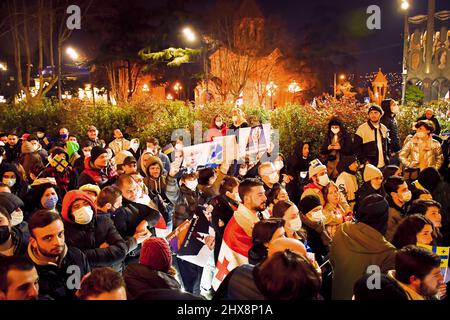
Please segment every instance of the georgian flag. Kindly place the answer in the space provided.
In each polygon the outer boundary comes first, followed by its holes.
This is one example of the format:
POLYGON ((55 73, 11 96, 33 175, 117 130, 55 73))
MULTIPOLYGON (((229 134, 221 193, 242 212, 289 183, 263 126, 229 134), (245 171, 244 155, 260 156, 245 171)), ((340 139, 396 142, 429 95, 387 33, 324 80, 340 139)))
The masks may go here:
POLYGON ((225 230, 223 239, 216 267, 212 284, 214 290, 217 290, 221 283, 232 269, 244 264, 248 264, 248 251, 252 245, 252 240, 238 224, 234 217, 229 222, 225 230))

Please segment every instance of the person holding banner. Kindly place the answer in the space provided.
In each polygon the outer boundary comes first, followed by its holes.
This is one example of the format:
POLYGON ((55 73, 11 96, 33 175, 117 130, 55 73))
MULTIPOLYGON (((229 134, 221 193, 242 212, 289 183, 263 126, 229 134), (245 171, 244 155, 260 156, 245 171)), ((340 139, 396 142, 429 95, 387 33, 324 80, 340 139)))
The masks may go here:
POLYGON ((206 141, 211 142, 212 142, 215 137, 226 136, 228 129, 227 124, 224 122, 223 117, 219 114, 217 114, 214 118, 213 116, 212 122, 209 129, 208 129, 206 141))

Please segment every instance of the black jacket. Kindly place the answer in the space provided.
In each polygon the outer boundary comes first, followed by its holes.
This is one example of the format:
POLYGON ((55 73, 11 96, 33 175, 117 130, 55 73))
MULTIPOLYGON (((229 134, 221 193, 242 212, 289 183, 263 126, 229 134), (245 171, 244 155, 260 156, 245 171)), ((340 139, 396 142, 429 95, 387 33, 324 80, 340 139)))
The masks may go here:
POLYGON ((314 253, 317 261, 321 264, 326 261, 326 258, 328 255, 330 247, 331 239, 327 232, 323 223, 320 223, 309 220, 305 215, 301 214, 300 216, 302 221, 303 227, 307 234, 307 241, 308 245, 314 253))
POLYGON ((214 253, 215 261, 217 262, 218 257, 220 250, 225 228, 228 223, 232 217, 239 204, 235 202, 231 199, 224 195, 219 195, 212 200, 211 204, 214 208, 212 212, 212 226, 215 232, 215 242, 214 253), (223 226, 219 226, 219 219, 223 222, 223 226))
POLYGON ((159 212, 147 206, 130 201, 124 198, 122 202, 122 207, 118 209, 110 215, 119 233, 126 242, 127 246, 127 254, 134 257, 138 257, 140 253, 140 245, 138 246, 133 236, 135 234, 136 228, 143 220, 147 220, 151 233, 155 235, 154 227, 159 220, 160 216, 159 212))
POLYGON ((12 146, 11 146, 7 143, 4 147, 6 155, 6 162, 12 163, 19 159, 19 157, 21 153, 21 147, 22 143, 20 139, 16 145, 12 146))
MULTIPOLYGON (((358 158, 361 163, 365 163, 367 161, 375 166, 378 166, 379 159, 379 153, 377 140, 378 134, 374 134, 377 130, 369 120, 358 128, 354 137, 354 149, 356 154, 358 158)), ((380 133, 382 141, 382 152, 384 160, 385 165, 389 165, 389 158, 387 152, 388 137, 388 133, 387 129, 384 125, 380 123, 378 130, 380 133)))
POLYGON ((81 281, 84 276, 91 271, 91 269, 86 256, 78 248, 72 247, 68 247, 67 253, 61 262, 59 266, 51 264, 45 265, 41 265, 35 264, 39 277, 39 294, 48 296, 55 300, 75 300, 76 287, 77 281, 81 281), (74 266, 79 268, 77 270, 74 266))
POLYGON ((355 202, 354 212, 356 213, 357 210, 361 201, 367 196, 371 194, 378 194, 386 198, 386 194, 384 190, 384 186, 382 186, 379 190, 375 190, 372 186, 369 180, 368 182, 364 182, 360 188, 357 191, 355 195, 355 199, 356 203, 355 202))
POLYGON ((147 290, 152 289, 181 289, 181 286, 176 279, 172 276, 164 272, 153 270, 147 266, 137 263, 132 263, 127 266, 123 274, 124 279, 126 284, 127 296, 127 300, 134 300, 138 296, 147 290))
POLYGON ((118 232, 111 219, 106 215, 97 214, 89 224, 83 225, 71 223, 64 221, 65 227, 65 234, 66 242, 69 246, 73 246, 83 251, 92 267, 112 267, 117 270, 120 270, 121 263, 124 259, 127 253, 127 245, 118 232), (100 248, 100 245, 106 242, 110 246, 107 248, 100 248))
POLYGON ((398 125, 396 120, 394 116, 392 116, 392 113, 388 114, 385 113, 381 119, 381 123, 385 125, 389 131, 388 149, 389 153, 395 153, 400 151, 401 149, 398 130, 398 125))

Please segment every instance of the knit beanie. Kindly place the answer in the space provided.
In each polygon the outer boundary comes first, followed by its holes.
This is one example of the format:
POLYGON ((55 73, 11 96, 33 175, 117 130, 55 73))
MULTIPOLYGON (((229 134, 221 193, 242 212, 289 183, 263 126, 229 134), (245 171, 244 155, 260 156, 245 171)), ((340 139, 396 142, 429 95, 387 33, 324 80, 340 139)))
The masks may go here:
POLYGON ((433 167, 429 167, 421 171, 418 177, 418 181, 422 187, 423 186, 426 189, 431 192, 436 188, 441 179, 439 172, 433 167))
POLYGON ((372 111, 377 111, 381 114, 383 114, 383 111, 381 107, 375 104, 374 104, 370 105, 370 106, 368 110, 368 114, 369 113, 372 111))
POLYGON ((167 272, 171 266, 172 262, 172 255, 168 244, 166 240, 162 238, 148 238, 142 245, 140 256, 139 263, 149 267, 151 269, 160 271, 167 272))
POLYGON ((106 153, 107 155, 107 151, 106 149, 99 146, 96 146, 92 148, 91 153, 91 159, 92 163, 94 163, 98 157, 102 156, 101 155, 106 153))
POLYGON ((363 176, 364 181, 367 182, 375 178, 379 177, 383 178, 383 175, 380 169, 371 164, 367 164, 365 167, 364 171, 363 176))
POLYGON ((386 199, 382 196, 378 194, 370 194, 363 199, 360 203, 357 213, 355 215, 356 220, 359 222, 365 223, 378 231, 384 235, 387 229, 388 213, 389 205, 386 199))
POLYGON ((18 197, 13 194, 4 192, 0 192, 0 206, 4 208, 7 212, 9 215, 17 209, 24 206, 24 204, 22 200, 18 197))
POLYGON ((319 159, 316 159, 310 162, 309 171, 309 176, 310 178, 317 174, 318 173, 323 169, 327 170, 326 166, 321 163, 319 159))
POLYGON ((301 213, 306 215, 308 213, 313 209, 317 207, 322 205, 319 197, 315 195, 308 195, 306 196, 300 200, 299 205, 299 209, 301 213))
POLYGON ((36 151, 35 148, 32 143, 28 141, 24 141, 22 144, 21 148, 21 152, 24 154, 32 153, 36 151))

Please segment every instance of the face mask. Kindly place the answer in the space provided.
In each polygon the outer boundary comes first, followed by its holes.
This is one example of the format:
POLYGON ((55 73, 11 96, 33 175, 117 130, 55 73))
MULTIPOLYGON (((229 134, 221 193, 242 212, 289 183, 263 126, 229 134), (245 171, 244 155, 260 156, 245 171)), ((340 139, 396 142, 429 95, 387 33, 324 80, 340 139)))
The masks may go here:
POLYGON ((64 140, 68 138, 68 134, 60 134, 60 138, 64 140))
POLYGON ((179 143, 178 142, 175 146, 175 149, 178 150, 182 150, 183 149, 183 145, 179 143))
POLYGON ((399 195, 400 200, 404 203, 405 203, 410 201, 412 197, 412 195, 411 190, 410 192, 409 190, 405 192, 400 194, 399 195))
POLYGON ((238 121, 238 117, 237 116, 233 116, 232 119, 232 121, 236 123, 238 121))
POLYGON ((278 160, 280 161, 276 161, 275 160, 274 165, 276 169, 277 170, 281 170, 284 166, 284 165, 283 161, 278 160))
POLYGON ((299 231, 301 229, 302 225, 302 223, 300 217, 296 217, 295 219, 289 221, 289 228, 293 231, 299 231))
POLYGON ((328 175, 325 174, 325 175, 320 176, 318 179, 319 186, 320 185, 324 187, 328 185, 330 181, 328 175))
POLYGON ((16 226, 23 222, 23 213, 21 210, 20 212, 16 211, 11 214, 11 226, 16 226))
POLYGON ((340 128, 331 128, 331 132, 334 134, 338 134, 340 132, 340 128))
POLYGON ((92 156, 91 155, 91 153, 89 152, 83 152, 85 158, 92 156))
POLYGON ((426 133, 422 132, 417 132, 416 135, 417 137, 422 138, 426 137, 428 135, 426 133))
POLYGON ((323 213, 321 209, 320 211, 316 211, 309 214, 310 218, 310 220, 314 221, 315 222, 319 222, 323 220, 323 213))
POLYGON ((38 133, 37 136, 40 140, 41 139, 46 135, 43 133, 38 133))
POLYGON ((398 114, 399 112, 399 107, 398 105, 395 105, 391 106, 391 112, 394 114, 398 114))
POLYGON ((3 178, 2 181, 5 184, 9 187, 10 187, 10 188, 14 186, 16 182, 16 179, 14 178, 3 178))
POLYGON ((275 172, 273 173, 270 175, 269 174, 269 179, 270 183, 277 183, 279 181, 279 177, 278 173, 275 172))
POLYGON ((10 230, 8 226, 0 226, 0 244, 4 244, 10 237, 10 230))
POLYGON ((245 176, 247 173, 247 169, 243 168, 239 169, 239 175, 241 176, 245 176))
POLYGON ((73 215, 77 224, 85 225, 91 222, 93 217, 93 211, 91 207, 89 207, 85 206, 81 208, 72 212, 73 215))
POLYGON ((131 143, 131 144, 130 148, 135 152, 137 151, 139 147, 139 143, 138 142, 135 142, 131 143))
POLYGON ((224 123, 220 122, 216 122, 215 124, 218 128, 222 127, 222 124, 224 123))
POLYGON ((157 150, 155 153, 153 149, 149 148, 147 148, 146 151, 150 153, 152 155, 156 155, 157 154, 157 150))
POLYGON ((46 198, 44 201, 44 207, 47 209, 53 209, 55 208, 58 201, 58 196, 54 195, 56 196, 51 196, 46 198))
POLYGON ((241 197, 240 199, 239 193, 234 193, 234 197, 235 201, 240 203, 241 201, 241 197))
POLYGON ((189 181, 185 181, 185 183, 186 187, 193 191, 195 191, 197 187, 198 183, 198 181, 196 180, 187 180, 189 181))

